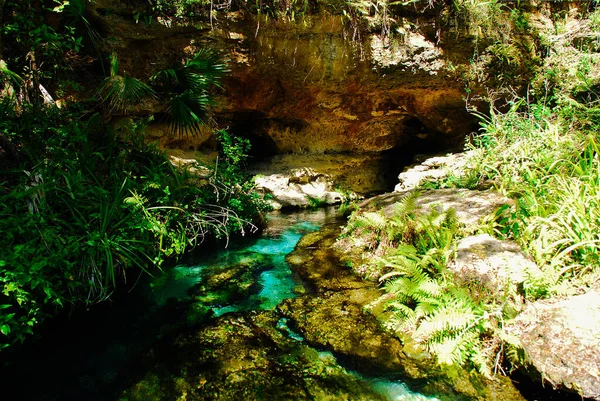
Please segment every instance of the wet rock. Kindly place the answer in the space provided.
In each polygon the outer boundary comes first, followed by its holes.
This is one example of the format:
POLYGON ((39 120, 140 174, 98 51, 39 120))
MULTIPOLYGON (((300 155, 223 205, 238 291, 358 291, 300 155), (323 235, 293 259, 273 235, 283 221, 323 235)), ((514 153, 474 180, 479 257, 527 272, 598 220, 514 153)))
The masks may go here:
POLYGON ((270 312, 257 312, 244 314, 229 314, 204 327, 176 337, 151 350, 140 364, 141 370, 139 379, 123 392, 121 400, 142 401, 187 399, 218 400, 380 400, 385 399, 369 387, 364 381, 342 369, 331 355, 319 353, 315 350, 288 336, 278 323, 280 316, 270 312))
POLYGON ((426 181, 438 181, 452 174, 459 174, 465 167, 472 152, 463 152, 461 153, 450 154, 443 156, 428 157, 418 164, 405 168, 403 172, 398 176, 399 183, 395 187, 394 191, 399 192, 414 189, 426 181))
POLYGON ((600 399, 600 344, 600 327, 597 323, 600 319, 600 292, 593 290, 586 294, 570 297, 560 300, 541 300, 529 304, 510 326, 508 330, 518 336, 531 362, 531 366, 535 369, 537 378, 549 383, 556 387, 572 390, 587 398, 598 400, 600 399))
MULTIPOLYGON (((267 176, 255 176, 254 181, 258 190, 270 196, 269 202, 273 208, 277 210, 282 208, 299 207, 339 204, 347 197, 334 189, 334 184, 328 176, 318 173, 314 169, 305 167, 300 169, 292 169, 286 174, 274 174, 267 176)), ((358 196, 352 194, 353 198, 358 196)))
MULTIPOLYGON (((432 190, 422 191, 416 201, 416 209, 426 212, 432 207, 441 212, 451 209, 455 209, 457 219, 466 226, 472 226, 476 224, 483 218, 492 214, 500 207, 506 205, 512 205, 513 201, 496 191, 490 189, 485 191, 464 189, 447 188, 432 190)), ((382 208, 386 216, 392 216, 395 211, 395 205, 408 195, 409 191, 384 194, 362 201, 358 206, 364 210, 378 210, 382 208)))
POLYGON ((456 246, 456 257, 449 265, 449 269, 454 272, 461 280, 466 282, 473 281, 481 284, 493 293, 502 293, 508 284, 522 284, 527 277, 539 276, 543 273, 534 262, 525 256, 517 244, 510 241, 501 241, 487 234, 482 234, 465 238, 459 241, 456 246))
POLYGON ((382 295, 375 282, 364 280, 353 273, 349 267, 344 267, 340 260, 341 255, 333 250, 332 246, 340 231, 339 227, 329 226, 316 233, 310 234, 301 240, 292 254, 286 259, 294 271, 310 290, 305 296, 284 301, 279 307, 280 312, 289 319, 290 325, 300 333, 311 346, 330 350, 354 369, 399 377, 412 388, 424 394, 433 394, 442 399, 488 400, 493 399, 521 400, 522 398, 506 377, 491 381, 457 367, 441 367, 427 354, 417 350, 408 342, 404 343, 393 334, 383 329, 380 319, 384 321, 386 313, 382 302, 375 302, 382 295))
POLYGON ((328 178, 334 183, 334 188, 338 187, 348 192, 354 192, 362 195, 376 192, 379 193, 389 189, 392 178, 381 173, 390 162, 389 158, 376 154, 287 154, 285 155, 277 155, 250 166, 249 173, 253 175, 270 175, 275 174, 288 175, 290 170, 310 168, 328 178))
POLYGON ((202 304, 209 305, 222 304, 226 305, 237 302, 249 299, 252 294, 258 293, 260 289, 260 285, 257 278, 262 271, 270 268, 270 261, 267 256, 256 253, 249 253, 245 259, 242 255, 240 262, 231 265, 227 264, 223 266, 213 266, 203 273, 200 282, 188 291, 194 300, 202 304))

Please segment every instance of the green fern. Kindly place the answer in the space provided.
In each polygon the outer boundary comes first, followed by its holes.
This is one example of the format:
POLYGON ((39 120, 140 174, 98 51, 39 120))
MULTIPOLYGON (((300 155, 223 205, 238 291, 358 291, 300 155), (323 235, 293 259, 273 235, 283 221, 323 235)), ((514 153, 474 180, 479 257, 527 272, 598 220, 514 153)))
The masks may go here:
POLYGON ((382 213, 374 212, 364 212, 364 213, 357 215, 353 223, 355 228, 361 228, 374 230, 378 233, 384 230, 386 226, 386 217, 382 213))

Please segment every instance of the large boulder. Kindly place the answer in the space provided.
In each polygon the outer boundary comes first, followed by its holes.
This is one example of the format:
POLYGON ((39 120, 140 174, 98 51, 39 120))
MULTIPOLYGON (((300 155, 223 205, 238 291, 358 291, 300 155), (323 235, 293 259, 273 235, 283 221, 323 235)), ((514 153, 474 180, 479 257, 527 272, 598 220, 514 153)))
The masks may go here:
POLYGON ((462 239, 456 245, 456 256, 448 267, 464 282, 474 281, 482 285, 493 293, 503 293, 507 286, 511 284, 517 285, 521 284, 529 277, 539 277, 542 273, 538 266, 524 254, 515 242, 499 240, 487 234, 480 234, 462 239))
MULTIPOLYGON (((311 168, 306 167, 298 169, 292 169, 286 174, 273 174, 265 176, 255 176, 254 181, 258 191, 265 195, 269 195, 268 200, 272 207, 277 210, 282 208, 301 207, 339 204, 348 196, 335 189, 333 181, 327 175, 321 174, 311 168)), ((355 198, 355 194, 349 195, 355 198)))
POLYGON ((518 337, 539 379, 558 387, 578 392, 582 397, 600 400, 600 327, 600 292, 595 289, 585 294, 562 299, 543 300, 530 303, 507 329, 518 337))

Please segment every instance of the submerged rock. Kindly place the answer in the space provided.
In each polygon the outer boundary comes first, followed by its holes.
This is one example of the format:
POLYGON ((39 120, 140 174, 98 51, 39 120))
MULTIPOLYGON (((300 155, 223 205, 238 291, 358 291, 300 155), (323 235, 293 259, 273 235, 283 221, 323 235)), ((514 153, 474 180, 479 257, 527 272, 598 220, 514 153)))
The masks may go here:
POLYGON ((600 327, 597 323, 600 319, 600 292, 593 290, 586 294, 570 297, 560 300, 541 300, 529 304, 510 326, 509 331, 518 336, 537 374, 537 378, 550 383, 555 387, 565 388, 577 392, 583 397, 600 400, 600 336, 600 327))
POLYGON ((243 314, 229 314, 204 327, 168 340, 148 353, 141 364, 142 370, 139 379, 123 392, 121 401, 143 401, 184 399, 207 400, 386 400, 363 380, 341 368, 330 354, 323 354, 288 336, 278 323, 280 316, 270 312, 254 312, 243 314))

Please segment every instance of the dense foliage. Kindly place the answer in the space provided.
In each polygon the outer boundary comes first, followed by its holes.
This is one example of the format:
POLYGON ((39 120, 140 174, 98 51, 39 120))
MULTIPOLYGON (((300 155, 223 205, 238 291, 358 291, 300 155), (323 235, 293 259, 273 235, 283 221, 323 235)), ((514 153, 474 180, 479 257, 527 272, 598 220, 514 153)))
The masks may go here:
POLYGON ((0 240, 0 349, 24 341, 45 318, 55 315, 61 308, 102 302, 120 288, 133 286, 142 273, 160 269, 165 261, 210 238, 225 238, 232 234, 257 230, 254 224, 265 207, 240 169, 250 146, 247 141, 233 138, 226 132, 219 132, 220 154, 218 166, 175 168, 159 149, 144 142, 143 131, 146 119, 130 119, 116 126, 107 123, 113 110, 123 112, 146 96, 161 98, 174 130, 178 132, 192 132, 208 118, 211 89, 226 70, 215 51, 202 50, 182 65, 158 72, 152 82, 156 89, 131 77, 119 75, 117 58, 113 56, 108 79, 97 76, 98 89, 89 94, 90 99, 70 103, 59 110, 52 98, 66 90, 82 98, 81 88, 71 79, 83 59, 92 59, 99 50, 93 44, 102 39, 85 18, 85 2, 74 1, 50 10, 43 2, 8 2, 0 10, 4 15, 0 59, 0 240), (49 25, 40 10, 60 17, 60 24, 49 25))
MULTIPOLYGON (((597 285, 600 273, 600 160, 599 114, 600 56, 600 13, 574 9, 550 20, 552 24, 535 32, 537 41, 548 47, 542 68, 532 70, 527 97, 520 97, 510 86, 504 86, 502 94, 513 93, 506 99, 510 108, 500 111, 491 105, 491 115, 478 114, 482 119, 482 129, 466 146, 470 151, 466 167, 443 180, 424 183, 426 188, 449 187, 479 188, 492 186, 515 200, 516 208, 506 207, 498 212, 496 220, 481 225, 477 230, 518 242, 540 267, 542 274, 526 274, 519 289, 510 284, 491 295, 481 284, 463 282, 446 268, 452 257, 452 244, 467 233, 453 222, 451 215, 413 213, 412 197, 405 199, 394 216, 388 219, 380 212, 357 212, 351 218, 344 234, 362 237, 361 245, 380 257, 354 267, 361 273, 383 283, 384 294, 381 299, 391 313, 386 319, 387 326, 428 349, 443 363, 469 363, 488 375, 495 369, 501 369, 504 356, 516 365, 524 363, 524 355, 517 339, 503 329, 520 311, 524 300, 582 293, 597 285)), ((491 100, 500 98, 500 92, 491 93, 491 100)))

